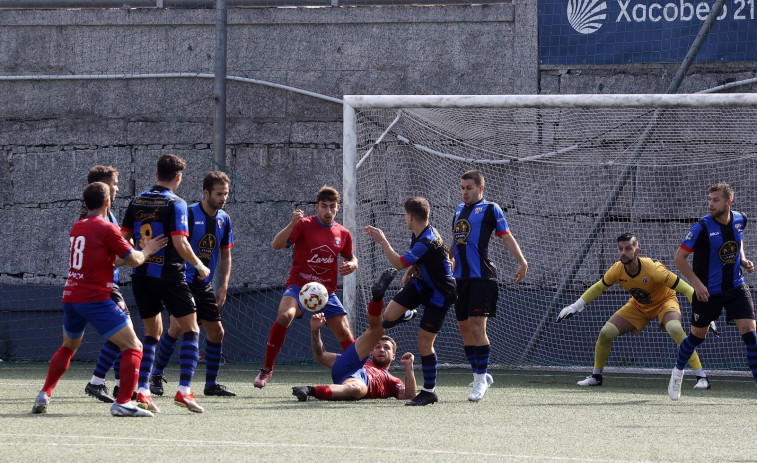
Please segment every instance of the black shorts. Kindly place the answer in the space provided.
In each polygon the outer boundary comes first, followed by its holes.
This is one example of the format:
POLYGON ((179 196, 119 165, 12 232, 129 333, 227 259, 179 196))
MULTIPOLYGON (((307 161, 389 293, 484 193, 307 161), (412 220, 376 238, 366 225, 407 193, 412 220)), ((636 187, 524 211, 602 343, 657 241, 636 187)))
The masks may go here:
POLYGON ((141 319, 148 319, 160 314, 165 309, 174 317, 179 318, 196 312, 196 307, 192 294, 186 281, 174 282, 167 282, 157 278, 133 275, 132 282, 134 295, 141 319))
POLYGON ((112 288, 111 294, 110 298, 115 302, 120 309, 124 311, 127 316, 130 316, 129 311, 124 298, 122 294, 118 285, 114 284, 112 288))
POLYGON ((420 323, 420 329, 432 333, 438 333, 441 329, 448 310, 454 299, 442 307, 437 306, 433 304, 424 296, 418 291, 412 283, 408 283, 391 299, 407 309, 414 309, 423 304, 424 308, 420 323))
POLYGON ((197 319, 214 322, 217 321, 221 321, 221 315, 219 307, 217 306, 215 293, 211 284, 204 284, 200 286, 192 284, 189 287, 194 298, 197 311, 197 319))
POLYGON ((498 292, 499 286, 497 280, 471 279, 457 279, 457 292, 458 296, 455 305, 455 313, 457 321, 463 321, 471 317, 481 316, 495 318, 498 298, 498 292))
POLYGON ((755 319, 754 307, 749 287, 745 284, 720 294, 710 295, 708 302, 702 302, 696 299, 695 295, 692 304, 692 316, 691 325, 696 327, 703 328, 708 326, 710 322, 717 319, 725 308, 726 316, 726 320, 729 324, 733 324, 736 319, 755 319))

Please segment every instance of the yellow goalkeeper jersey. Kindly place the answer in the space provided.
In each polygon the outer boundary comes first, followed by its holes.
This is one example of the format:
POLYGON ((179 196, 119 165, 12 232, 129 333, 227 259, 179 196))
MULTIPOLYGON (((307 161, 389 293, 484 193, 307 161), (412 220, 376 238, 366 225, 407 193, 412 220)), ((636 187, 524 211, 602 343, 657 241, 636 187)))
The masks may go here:
POLYGON ((680 277, 669 271, 662 263, 646 257, 639 257, 640 267, 636 275, 627 274, 624 265, 618 260, 605 274, 602 279, 603 284, 609 287, 616 283, 620 285, 630 293, 634 301, 640 305, 648 307, 654 307, 675 296, 675 292, 672 288, 677 286, 680 277))

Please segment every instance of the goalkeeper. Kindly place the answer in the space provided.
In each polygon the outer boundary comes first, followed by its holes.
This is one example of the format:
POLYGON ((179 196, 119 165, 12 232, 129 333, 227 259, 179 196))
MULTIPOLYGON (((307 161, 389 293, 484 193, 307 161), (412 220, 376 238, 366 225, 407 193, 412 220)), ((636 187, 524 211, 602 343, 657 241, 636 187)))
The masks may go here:
MULTIPOLYGON (((618 336, 630 331, 638 335, 651 320, 658 319, 661 329, 666 331, 679 346, 686 336, 681 324, 682 317, 676 292, 682 293, 691 301, 694 291, 690 285, 668 270, 659 262, 646 257, 638 257, 640 249, 637 236, 629 232, 617 238, 619 259, 596 284, 592 286, 576 301, 562 310, 557 319, 557 323, 584 310, 585 304, 595 299, 606 289, 617 283, 626 289, 632 296, 625 305, 613 314, 601 329, 595 345, 595 357, 593 373, 576 384, 580 386, 601 386, 603 369, 610 355, 612 341, 618 336)), ((694 389, 710 389, 709 381, 695 352, 689 361, 697 377, 694 389)))

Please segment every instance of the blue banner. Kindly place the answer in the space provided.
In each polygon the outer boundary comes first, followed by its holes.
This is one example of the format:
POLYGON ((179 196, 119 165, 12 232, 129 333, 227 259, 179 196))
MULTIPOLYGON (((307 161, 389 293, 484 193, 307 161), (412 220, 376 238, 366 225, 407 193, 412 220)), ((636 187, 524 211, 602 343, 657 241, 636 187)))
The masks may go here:
MULTIPOLYGON (((540 62, 544 64, 605 64, 681 62, 716 1, 709 0, 539 0, 539 48, 540 62)), ((695 62, 712 62, 757 61, 757 0, 727 0, 697 57, 695 62)))

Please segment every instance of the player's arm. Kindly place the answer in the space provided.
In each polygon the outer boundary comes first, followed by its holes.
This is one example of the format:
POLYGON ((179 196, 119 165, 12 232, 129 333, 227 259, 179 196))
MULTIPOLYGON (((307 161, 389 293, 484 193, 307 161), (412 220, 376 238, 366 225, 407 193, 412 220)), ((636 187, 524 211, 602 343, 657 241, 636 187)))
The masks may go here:
POLYGON ((511 233, 506 233, 501 236, 504 244, 510 253, 520 264, 515 276, 515 283, 519 282, 525 278, 528 268, 528 264, 517 242, 511 233))
POLYGON ((575 314, 584 310, 585 304, 597 298, 604 290, 608 288, 603 279, 601 279, 589 288, 572 304, 562 309, 556 321, 559 322, 564 319, 572 317, 575 314))
POLYGON ((671 289, 686 296, 689 302, 693 302, 692 301, 694 294, 694 288, 681 278, 677 278, 674 284, 671 289))
POLYGON ((401 270, 408 267, 402 259, 401 255, 395 252, 385 236, 384 232, 380 229, 372 226, 366 226, 365 231, 375 242, 381 246, 385 254, 394 268, 398 270, 401 270))
POLYGON ((287 226, 278 232, 274 237, 271 244, 272 249, 277 250, 287 247, 287 243, 290 236, 296 225, 304 216, 304 211, 298 209, 293 211, 291 219, 287 226))
POLYGON ((326 351, 323 344, 320 333, 321 328, 325 325, 326 322, 324 313, 317 313, 312 316, 310 321, 311 331, 311 347, 314 359, 322 365, 328 368, 332 368, 338 356, 337 354, 326 351))
POLYGON ((220 255, 217 268, 219 275, 219 286, 216 290, 216 303, 219 308, 224 305, 227 296, 228 286, 230 278, 232 260, 231 253, 231 247, 220 248, 220 255))
POLYGON ((128 265, 131 267, 137 267, 143 264, 145 260, 166 246, 168 241, 168 238, 161 234, 153 238, 145 243, 145 247, 140 251, 136 249, 132 249, 124 258, 117 257, 115 261, 115 266, 128 265))
POLYGON ((747 259, 746 260, 743 244, 743 242, 740 249, 740 264, 743 269, 747 271, 747 273, 753 273, 754 271, 754 263, 747 259))
POLYGON ((190 265, 194 266, 197 271, 197 276, 201 279, 207 278, 210 274, 209 270, 195 254, 187 238, 184 234, 176 233, 171 236, 172 244, 182 258, 190 265))
POLYGON ((699 301, 707 302, 709 298, 709 293, 706 287, 696 275, 687 260, 688 256, 692 252, 682 247, 679 247, 674 258, 674 262, 680 273, 691 282, 694 289, 694 293, 699 301))
POLYGON ((347 259, 343 259, 343 260, 339 268, 339 273, 343 276, 349 275, 358 269, 358 260, 356 256, 352 256, 351 258, 347 259))
POLYGON ((414 398, 417 394, 417 385, 414 370, 414 357, 412 353, 408 352, 402 356, 400 360, 405 369, 405 382, 404 380, 405 387, 404 389, 398 398, 406 400, 414 398))

